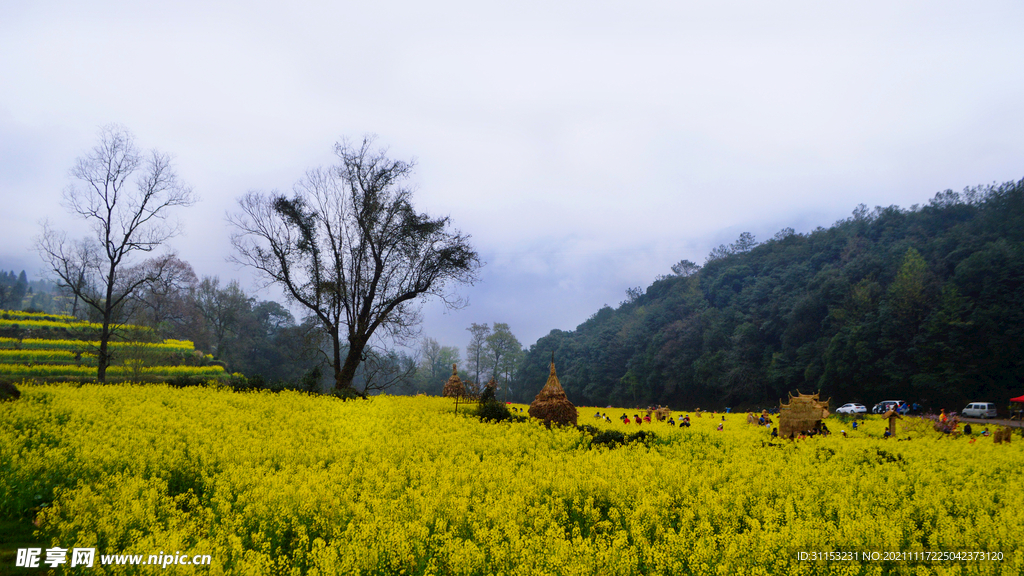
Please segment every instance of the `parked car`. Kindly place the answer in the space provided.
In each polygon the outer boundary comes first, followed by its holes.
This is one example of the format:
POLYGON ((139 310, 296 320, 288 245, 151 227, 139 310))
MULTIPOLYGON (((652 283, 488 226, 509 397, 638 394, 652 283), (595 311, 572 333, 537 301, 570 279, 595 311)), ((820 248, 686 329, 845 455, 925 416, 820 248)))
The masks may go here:
POLYGON ((875 405, 872 409, 872 413, 877 414, 883 414, 893 407, 896 407, 898 411, 906 411, 902 409, 905 405, 902 400, 886 400, 875 405))
POLYGON ((866 413, 868 409, 863 405, 855 403, 848 403, 838 408, 834 411, 838 414, 847 414, 866 413))
POLYGON ((995 418, 997 415, 996 404, 984 402, 975 402, 968 405, 961 413, 964 417, 985 418, 995 418))

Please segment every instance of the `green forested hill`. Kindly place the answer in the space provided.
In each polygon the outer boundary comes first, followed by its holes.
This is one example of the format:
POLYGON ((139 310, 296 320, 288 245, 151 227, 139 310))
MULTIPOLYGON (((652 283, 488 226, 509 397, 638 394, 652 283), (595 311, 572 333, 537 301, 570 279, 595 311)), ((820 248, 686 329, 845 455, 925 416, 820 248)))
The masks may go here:
POLYGON ((573 402, 582 404, 714 406, 775 403, 789 391, 821 391, 838 402, 859 401, 866 404, 895 397, 937 407, 973 400, 997 401, 1002 408, 1010 396, 1024 393, 1024 182, 938 194, 926 207, 857 209, 850 218, 803 235, 787 230, 758 245, 747 234, 732 246, 715 249, 703 267, 675 267, 678 275, 662 278, 615 310, 606 306, 572 332, 554 330, 530 348, 521 376, 527 382, 545 382, 550 354, 554 351, 562 384, 573 402))

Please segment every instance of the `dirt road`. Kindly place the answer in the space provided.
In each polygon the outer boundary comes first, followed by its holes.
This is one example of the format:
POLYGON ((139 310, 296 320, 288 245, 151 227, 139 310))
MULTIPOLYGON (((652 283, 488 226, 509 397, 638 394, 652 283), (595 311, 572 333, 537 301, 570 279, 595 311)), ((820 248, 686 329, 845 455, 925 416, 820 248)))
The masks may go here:
POLYGON ((974 424, 998 425, 1018 428, 1023 426, 1021 421, 1002 419, 987 419, 969 418, 961 417, 959 421, 974 424))

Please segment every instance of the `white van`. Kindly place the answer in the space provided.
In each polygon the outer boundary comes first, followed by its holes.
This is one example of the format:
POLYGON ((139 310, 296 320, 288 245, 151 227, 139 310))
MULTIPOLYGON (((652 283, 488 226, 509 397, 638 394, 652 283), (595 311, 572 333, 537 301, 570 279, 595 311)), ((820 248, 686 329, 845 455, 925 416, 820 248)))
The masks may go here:
POLYGON ((976 402, 968 405, 961 413, 964 417, 987 418, 995 418, 997 415, 996 406, 992 403, 976 402))

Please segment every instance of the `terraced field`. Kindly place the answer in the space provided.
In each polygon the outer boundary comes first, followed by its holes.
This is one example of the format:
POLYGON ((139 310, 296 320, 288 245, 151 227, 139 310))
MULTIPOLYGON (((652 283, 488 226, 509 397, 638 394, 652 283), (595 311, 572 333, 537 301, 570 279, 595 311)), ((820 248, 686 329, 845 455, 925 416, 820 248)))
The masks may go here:
MULTIPOLYGON (((0 378, 15 380, 27 379, 50 382, 72 379, 79 381, 94 378, 96 374, 99 325, 68 316, 5 310, 0 312, 0 378)), ((107 371, 108 379, 137 382, 152 381, 165 381, 173 378, 186 377, 222 379, 228 377, 223 367, 214 363, 212 357, 196 350, 192 342, 180 340, 157 340, 148 328, 128 325, 121 333, 134 335, 134 339, 112 340, 109 344, 112 362, 107 371)))

